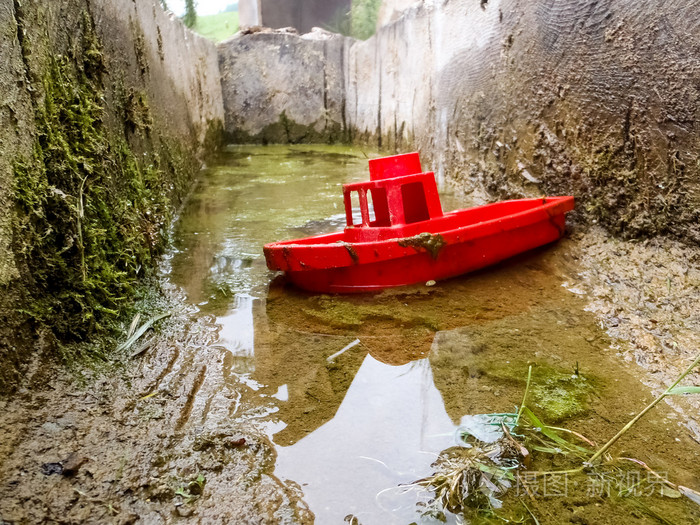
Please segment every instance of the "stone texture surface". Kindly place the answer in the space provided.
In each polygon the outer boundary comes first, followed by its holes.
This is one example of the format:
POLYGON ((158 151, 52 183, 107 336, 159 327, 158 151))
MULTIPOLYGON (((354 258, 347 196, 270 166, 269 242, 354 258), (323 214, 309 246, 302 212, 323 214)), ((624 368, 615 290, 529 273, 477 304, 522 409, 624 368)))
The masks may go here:
POLYGON ((17 157, 30 155, 32 147, 32 136, 34 121, 29 91, 29 84, 23 62, 14 2, 4 0, 0 4, 0 95, 0 357, 6 364, 0 368, 0 393, 6 381, 15 381, 27 348, 22 346, 22 340, 30 335, 15 312, 26 300, 23 289, 19 282, 20 275, 12 251, 12 228, 14 204, 13 197, 13 164, 17 157))
POLYGON ((218 46, 220 59, 221 82, 224 99, 226 130, 228 137, 235 142, 292 143, 342 140, 345 129, 345 61, 351 39, 318 30, 303 36, 291 33, 267 30, 249 34, 239 34, 218 46))
POLYGON ((14 15, 14 3, 4 2, 0 7, 0 54, 3 58, 0 62, 0 152, 0 226, 0 286, 5 285, 18 276, 11 250, 12 176, 12 159, 19 154, 27 154, 31 149, 31 130, 33 122, 30 99, 27 89, 27 81, 22 59, 22 51, 18 39, 17 26, 14 15))
POLYGON ((202 147, 209 124, 215 122, 223 122, 223 104, 219 80, 218 59, 215 46, 212 42, 189 31, 172 13, 164 11, 157 0, 92 0, 91 10, 99 37, 104 46, 107 73, 113 83, 121 82, 128 89, 143 90, 151 102, 150 107, 157 128, 187 141, 185 144, 195 152, 202 147))

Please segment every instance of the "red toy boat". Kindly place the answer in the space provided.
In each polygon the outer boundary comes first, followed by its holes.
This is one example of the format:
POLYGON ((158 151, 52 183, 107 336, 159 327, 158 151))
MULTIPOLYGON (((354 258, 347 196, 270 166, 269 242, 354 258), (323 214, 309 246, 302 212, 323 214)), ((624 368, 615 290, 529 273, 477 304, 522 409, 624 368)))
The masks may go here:
POLYGON ((472 208, 443 213, 434 174, 422 172, 418 152, 369 160, 370 181, 343 185, 347 225, 345 231, 264 245, 268 269, 284 271, 297 286, 311 291, 341 293, 376 291, 385 288, 448 278, 488 266, 520 253, 559 239, 565 231, 565 213, 574 209, 574 197, 568 196, 513 200, 472 208), (358 195, 361 221, 358 225, 353 222, 352 201, 354 193, 358 195))

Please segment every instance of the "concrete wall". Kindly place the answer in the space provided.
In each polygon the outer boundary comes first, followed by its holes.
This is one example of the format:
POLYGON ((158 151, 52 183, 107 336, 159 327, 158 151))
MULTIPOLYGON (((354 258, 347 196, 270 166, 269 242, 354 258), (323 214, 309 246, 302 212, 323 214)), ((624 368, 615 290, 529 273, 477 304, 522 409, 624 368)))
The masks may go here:
POLYGON ((486 0, 479 2, 435 0, 404 9, 400 18, 366 41, 345 43, 346 52, 325 54, 325 68, 310 66, 309 55, 320 57, 318 45, 296 37, 245 35, 221 48, 228 130, 239 138, 260 140, 262 126, 279 121, 281 113, 306 125, 319 120, 322 71, 336 60, 341 73, 325 77, 325 91, 345 100, 345 107, 328 114, 328 119, 344 126, 355 141, 369 142, 391 152, 418 149, 440 179, 485 200, 570 192, 578 198, 578 217, 603 224, 616 234, 631 237, 665 233, 700 243, 700 167, 696 153, 700 144, 699 101, 700 97, 700 17, 682 0, 663 2, 625 0, 614 4, 574 0, 486 0), (250 82, 234 70, 238 67, 253 78, 250 82), (344 79, 344 87, 332 86, 332 79, 344 79))
POLYGON ((221 81, 226 117, 226 134, 232 142, 288 143, 337 141, 346 139, 345 108, 345 63, 351 39, 319 30, 302 36, 282 32, 264 31, 251 34, 239 34, 219 45, 221 81))
MULTIPOLYGON (((39 0, 31 2, 0 0, 0 203, 0 393, 19 379, 22 366, 39 346, 51 347, 53 319, 63 316, 60 300, 40 316, 36 306, 52 282, 51 268, 44 266, 39 280, 32 241, 27 235, 38 222, 47 233, 65 229, 65 224, 48 224, 55 219, 40 216, 46 200, 57 196, 69 203, 76 189, 61 186, 65 174, 48 173, 38 160, 51 153, 35 149, 48 140, 39 123, 46 113, 47 79, 58 74, 69 96, 78 96, 81 79, 102 95, 95 98, 99 107, 78 111, 94 116, 84 129, 98 134, 95 144, 86 136, 77 152, 70 143, 61 152, 77 178, 98 171, 115 186, 104 190, 117 193, 134 181, 112 179, 124 168, 152 170, 154 165, 163 184, 161 191, 174 206, 177 200, 174 190, 198 169, 206 148, 212 146, 223 123, 223 109, 216 49, 214 44, 189 32, 172 14, 165 13, 157 0, 39 0), (15 187, 18 165, 37 179, 31 183, 48 184, 48 190, 34 195, 36 214, 20 210, 15 187), (104 162, 98 170, 71 159, 92 158, 104 162)), ((57 261, 62 258, 70 271, 72 249, 68 243, 62 253, 63 246, 55 246, 57 261)), ((157 240, 137 239, 133 248, 146 241, 153 244, 148 250, 156 249, 157 240)), ((92 329, 76 325, 76 333, 87 333, 92 329)), ((55 104, 69 104, 71 100, 58 97, 55 104)))
POLYGON ((272 28, 294 27, 301 33, 308 33, 313 27, 328 28, 337 22, 351 10, 351 0, 259 0, 261 4, 261 25, 272 28))
POLYGON ((698 102, 700 98, 700 16, 683 0, 663 2, 628 0, 614 3, 572 0, 492 0, 477 2, 435 1, 407 11, 404 16, 368 41, 355 43, 350 52, 347 80, 348 121, 360 136, 391 150, 420 149, 441 178, 464 189, 480 191, 486 199, 549 193, 573 193, 579 200, 578 209, 588 220, 601 222, 617 234, 632 236, 665 233, 700 243, 700 169, 697 154, 700 137, 698 102))
POLYGON ((32 130, 34 121, 28 80, 24 66, 13 2, 4 0, 0 5, 0 97, 0 358, 5 362, 5 366, 0 366, 0 393, 17 378, 19 368, 27 351, 27 345, 23 345, 24 340, 32 341, 32 331, 22 323, 15 312, 25 304, 27 299, 24 287, 19 284, 20 274, 12 251, 14 210, 13 165, 16 158, 30 155, 32 148, 32 130))
POLYGON ((261 9, 260 0, 239 0, 238 6, 239 20, 239 27, 243 29, 261 25, 261 9))
POLYGON ((381 28, 381 27, 397 20, 408 8, 416 6, 425 0, 383 0, 379 9, 377 20, 377 29, 381 28))
POLYGON ((12 171, 14 158, 31 153, 31 132, 34 120, 26 74, 22 58, 22 51, 18 38, 18 28, 14 13, 14 4, 10 1, 4 1, 0 7, 0 54, 3 58, 0 62, 0 235, 0 286, 6 286, 19 276, 11 249, 12 237, 13 183, 12 171))
POLYGON ((210 123, 223 123, 223 102, 219 80, 218 57, 214 43, 190 31, 170 12, 163 11, 158 0, 92 0, 88 2, 107 61, 106 70, 109 80, 123 82, 128 88, 143 89, 151 102, 150 107, 158 128, 187 142, 194 153, 200 154, 210 123))

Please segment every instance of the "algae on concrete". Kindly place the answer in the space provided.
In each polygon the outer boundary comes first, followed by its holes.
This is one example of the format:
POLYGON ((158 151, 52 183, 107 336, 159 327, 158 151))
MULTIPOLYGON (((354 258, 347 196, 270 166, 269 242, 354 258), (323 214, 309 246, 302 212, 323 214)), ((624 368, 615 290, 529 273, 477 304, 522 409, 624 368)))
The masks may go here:
MULTIPOLYGON (((37 110, 37 132, 33 158, 17 162, 15 169, 15 196, 18 212, 15 226, 17 250, 30 272, 34 289, 34 299, 26 310, 37 320, 51 324, 56 334, 63 339, 80 339, 92 332, 100 331, 117 318, 129 299, 138 278, 147 272, 163 244, 171 207, 167 176, 156 164, 158 160, 153 158, 145 165, 138 161, 125 140, 110 136, 102 123, 102 92, 99 53, 87 53, 80 69, 75 69, 65 57, 53 60, 44 81, 44 102, 37 110)), ((140 103, 139 124, 143 125, 145 105, 140 103)), ((185 180, 176 180, 175 184, 181 193, 185 180)))
MULTIPOLYGON (((117 0, 93 2, 15 4, 14 16, 17 54, 16 84, 28 100, 13 125, 18 128, 25 119, 27 148, 17 148, 8 164, 10 184, 7 207, 11 210, 12 255, 17 270, 10 285, 18 289, 19 296, 11 298, 12 311, 2 316, 18 335, 18 342, 0 342, 0 357, 9 365, 0 368, 0 387, 8 392, 21 375, 22 365, 37 348, 70 356, 77 353, 65 347, 65 343, 98 339, 113 332, 148 291, 144 284, 167 240, 169 221, 204 156, 221 146, 223 108, 219 94, 202 92, 210 86, 206 73, 217 76, 214 46, 195 36, 185 45, 181 26, 156 7, 144 14, 139 5, 117 0), (180 66, 189 60, 197 61, 196 73, 173 76, 173 64, 180 66), (136 60, 123 60, 124 54, 133 53, 136 60), (129 8, 130 16, 113 16, 129 8), (92 16, 99 8, 102 17, 92 16)), ((95 344, 86 344, 96 355, 105 352, 95 344)))

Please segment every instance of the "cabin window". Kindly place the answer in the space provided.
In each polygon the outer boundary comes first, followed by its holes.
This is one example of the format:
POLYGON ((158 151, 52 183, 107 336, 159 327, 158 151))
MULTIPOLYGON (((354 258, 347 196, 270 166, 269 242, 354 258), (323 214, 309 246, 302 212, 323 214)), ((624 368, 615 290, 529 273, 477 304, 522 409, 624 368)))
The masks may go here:
POLYGON ((376 224, 376 219, 374 205, 374 201, 372 193, 368 191, 366 194, 369 220, 370 225, 375 226, 376 224))
POLYGON ((371 203, 370 210, 370 216, 372 226, 385 227, 391 226, 390 216, 388 206, 386 188, 372 188, 368 194, 368 199, 371 203))
POLYGON ((430 218, 424 189, 422 182, 411 182, 413 183, 404 184, 401 188, 405 222, 407 224, 428 220, 430 218))
POLYGON ((349 225, 361 225, 362 223, 361 211, 359 195, 359 191, 350 191, 350 203, 351 207, 352 221, 349 225))

